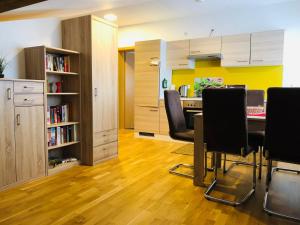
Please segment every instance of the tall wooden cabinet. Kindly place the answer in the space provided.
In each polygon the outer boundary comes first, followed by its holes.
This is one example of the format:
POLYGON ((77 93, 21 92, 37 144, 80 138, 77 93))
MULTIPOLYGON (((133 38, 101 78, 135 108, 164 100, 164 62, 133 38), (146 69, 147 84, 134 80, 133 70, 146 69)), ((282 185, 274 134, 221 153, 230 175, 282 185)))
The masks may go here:
POLYGON ((82 106, 81 111, 82 115, 81 118, 82 124, 81 128, 82 136, 82 162, 88 165, 92 165, 100 161, 117 156, 118 126, 117 108, 118 92, 118 67, 117 26, 94 16, 89 15, 85 16, 66 20, 62 22, 62 37, 63 47, 69 49, 81 52, 81 96, 82 106))
POLYGON ((44 83, 39 81, 11 80, 6 80, 0 79, 0 133, 0 189, 16 183, 27 181, 36 178, 41 177, 46 175, 46 163, 45 140, 44 91, 44 83))

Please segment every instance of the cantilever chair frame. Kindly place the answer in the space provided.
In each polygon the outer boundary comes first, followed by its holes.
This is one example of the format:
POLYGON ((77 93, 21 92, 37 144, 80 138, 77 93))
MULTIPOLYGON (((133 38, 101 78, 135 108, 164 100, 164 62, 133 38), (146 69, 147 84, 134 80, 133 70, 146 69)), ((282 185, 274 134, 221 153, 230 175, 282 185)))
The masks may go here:
POLYGON ((300 222, 300 218, 295 217, 284 214, 273 210, 269 208, 268 207, 268 200, 270 187, 272 176, 275 172, 282 171, 290 172, 300 174, 300 171, 298 170, 289 169, 278 167, 272 167, 272 160, 268 160, 267 170, 266 185, 266 190, 264 198, 263 208, 265 212, 266 212, 270 215, 275 215, 284 218, 300 222))
POLYGON ((253 164, 237 161, 233 162, 230 167, 226 170, 225 162, 223 168, 223 172, 226 173, 236 165, 240 165, 253 166, 253 181, 251 190, 245 195, 240 199, 236 201, 231 201, 215 197, 209 194, 213 191, 213 190, 217 183, 217 172, 218 168, 217 161, 218 160, 217 153, 220 153, 218 152, 214 152, 214 176, 213 181, 209 186, 205 192, 204 195, 206 199, 213 201, 218 202, 232 206, 237 206, 242 204, 248 200, 255 192, 256 186, 256 169, 257 165, 256 160, 256 153, 257 152, 253 151, 253 164))

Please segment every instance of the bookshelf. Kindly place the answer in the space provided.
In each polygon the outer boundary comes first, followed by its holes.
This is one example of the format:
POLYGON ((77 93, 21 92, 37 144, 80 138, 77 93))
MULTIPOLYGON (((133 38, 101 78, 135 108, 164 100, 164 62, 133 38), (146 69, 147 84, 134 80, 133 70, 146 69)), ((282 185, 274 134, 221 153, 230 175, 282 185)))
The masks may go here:
POLYGON ((48 164, 48 175, 62 171, 80 163, 82 154, 81 149, 80 126, 81 106, 80 94, 81 90, 80 77, 80 52, 60 48, 56 48, 44 46, 37 46, 35 47, 25 48, 26 79, 45 80, 45 87, 47 108, 45 113, 46 117, 45 123, 47 124, 45 133, 48 162, 55 160, 62 162, 67 159, 71 159, 74 161, 59 164, 55 166, 48 164))

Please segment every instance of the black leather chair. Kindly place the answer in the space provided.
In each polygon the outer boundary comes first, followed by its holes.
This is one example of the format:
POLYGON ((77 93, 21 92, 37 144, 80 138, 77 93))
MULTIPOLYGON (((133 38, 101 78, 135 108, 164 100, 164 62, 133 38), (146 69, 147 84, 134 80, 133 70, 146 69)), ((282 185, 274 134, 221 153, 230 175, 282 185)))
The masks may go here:
POLYGON ((264 90, 247 90, 247 106, 259 106, 264 107, 264 92, 265 94, 264 90))
MULTIPOLYGON (((259 173, 258 178, 261 179, 262 171, 262 156, 264 141, 265 136, 265 132, 264 131, 254 130, 248 130, 248 141, 251 146, 256 148, 259 153, 259 173)), ((247 90, 247 107, 264 107, 264 94, 265 94, 264 90, 247 90)))
MULTIPOLYGON (((255 150, 248 145, 247 121, 246 102, 246 92, 244 88, 235 88, 231 89, 204 89, 203 94, 203 118, 205 151, 214 153, 214 180, 205 193, 205 198, 214 201, 235 206, 239 205, 246 201, 255 191, 256 183, 256 157, 255 150), (241 200, 233 201, 229 201, 211 196, 210 194, 217 182, 217 153, 231 154, 245 157, 251 153, 253 153, 253 172, 253 183, 252 188, 241 200)), ((232 165, 245 164, 243 163, 236 163, 232 165)))
MULTIPOLYGON (((194 142, 194 130, 188 129, 186 123, 182 107, 181 105, 180 96, 178 92, 174 90, 168 90, 164 91, 164 99, 166 112, 168 120, 170 137, 176 140, 178 140, 190 142, 194 142)), ((177 172, 176 170, 180 167, 194 168, 193 167, 193 165, 181 163, 174 166, 170 169, 169 170, 170 173, 190 178, 193 178, 193 176, 189 174, 177 172)))
POLYGON ((269 214, 274 214, 286 218, 295 220, 299 222, 300 218, 296 218, 292 216, 277 212, 269 208, 268 203, 271 178, 273 173, 281 170, 289 172, 294 172, 299 174, 300 171, 276 167, 272 168, 272 161, 278 161, 296 164, 300 164, 300 153, 299 149, 300 143, 299 133, 300 129, 300 116, 299 118, 300 106, 299 102, 300 96, 300 88, 268 88, 268 97, 266 117, 265 143, 264 148, 264 155, 268 161, 268 165, 264 206, 264 210, 269 214))

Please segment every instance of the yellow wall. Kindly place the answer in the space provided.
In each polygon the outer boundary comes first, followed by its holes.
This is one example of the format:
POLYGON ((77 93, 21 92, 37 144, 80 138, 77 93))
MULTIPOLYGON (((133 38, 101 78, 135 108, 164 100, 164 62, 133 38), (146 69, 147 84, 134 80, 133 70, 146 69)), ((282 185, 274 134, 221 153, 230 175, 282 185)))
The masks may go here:
POLYGON ((220 66, 220 61, 197 61, 196 65, 194 70, 179 70, 173 71, 172 82, 176 87, 177 91, 179 86, 184 84, 192 86, 189 90, 189 97, 193 96, 194 87, 194 79, 198 77, 221 77, 224 79, 224 83, 229 85, 232 84, 246 84, 248 89, 262 89, 266 91, 269 87, 282 87, 283 71, 283 66, 249 67, 244 67, 226 68, 220 66))

